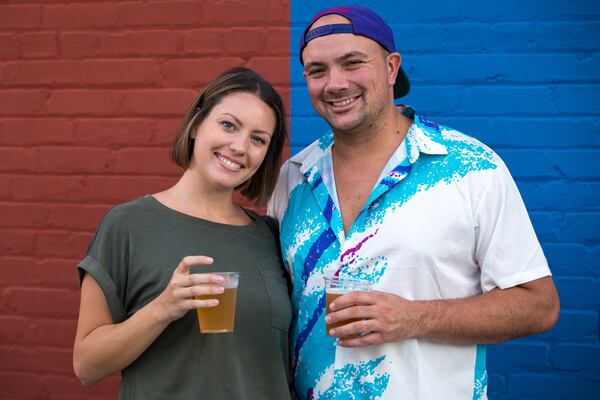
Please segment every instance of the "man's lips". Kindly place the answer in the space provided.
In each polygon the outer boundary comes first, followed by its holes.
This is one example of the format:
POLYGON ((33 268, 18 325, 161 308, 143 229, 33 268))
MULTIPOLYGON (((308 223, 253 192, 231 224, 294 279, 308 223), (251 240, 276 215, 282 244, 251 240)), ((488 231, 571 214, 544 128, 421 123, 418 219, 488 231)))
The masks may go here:
POLYGON ((361 96, 355 96, 351 97, 348 97, 344 99, 338 100, 326 100, 327 103, 332 106, 336 108, 340 108, 345 107, 352 104, 357 101, 357 99, 361 96))

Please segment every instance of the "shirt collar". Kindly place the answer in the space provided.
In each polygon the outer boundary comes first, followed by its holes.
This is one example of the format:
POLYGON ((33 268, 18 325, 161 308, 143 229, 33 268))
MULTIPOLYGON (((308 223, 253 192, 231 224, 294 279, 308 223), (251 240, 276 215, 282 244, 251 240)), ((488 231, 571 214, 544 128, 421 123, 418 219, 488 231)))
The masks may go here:
POLYGON ((407 107, 408 111, 413 113, 413 122, 409 130, 405 139, 409 160, 412 165, 416 161, 421 153, 431 155, 447 155, 448 151, 444 143, 440 126, 435 122, 429 120, 423 116, 415 114, 411 107, 407 107))
MULTIPOLYGON (((416 161, 421 153, 431 155, 447 155, 448 152, 443 139, 440 126, 435 122, 431 121, 424 117, 416 114, 411 106, 403 106, 403 114, 413 119, 413 121, 404 140, 409 161, 412 165, 416 161)), ((331 148, 334 142, 333 132, 329 131, 319 139, 291 158, 290 162, 300 166, 300 172, 305 174, 312 168, 316 166, 321 158, 331 154, 331 148)))

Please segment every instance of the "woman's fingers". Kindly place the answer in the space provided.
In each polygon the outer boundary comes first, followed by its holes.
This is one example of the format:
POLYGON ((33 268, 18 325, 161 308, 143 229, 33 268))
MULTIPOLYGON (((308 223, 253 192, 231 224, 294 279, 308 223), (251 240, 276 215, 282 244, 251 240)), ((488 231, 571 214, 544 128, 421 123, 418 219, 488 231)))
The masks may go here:
POLYGON ((178 289, 175 296, 181 299, 188 299, 192 298, 196 296, 205 296, 218 295, 224 293, 224 286, 215 286, 197 285, 195 286, 191 286, 178 289))
POLYGON ((176 272, 185 274, 189 274, 189 272, 192 266, 201 265, 209 265, 213 263, 213 259, 211 257, 199 255, 200 256, 187 256, 183 258, 176 268, 176 272))
POLYGON ((188 286, 201 285, 213 284, 218 285, 223 284, 224 280, 223 276, 210 274, 189 274, 186 279, 187 279, 188 286))
POLYGON ((209 308, 217 306, 220 302, 216 299, 207 299, 203 300, 190 300, 190 304, 189 305, 190 309, 199 308, 209 308))
POLYGON ((223 293, 225 289, 223 285, 225 279, 221 276, 209 273, 202 274, 190 273, 191 267, 194 266, 209 265, 213 263, 213 258, 205 256, 187 256, 183 258, 174 271, 168 286, 161 295, 161 301, 171 318, 175 319, 179 318, 187 311, 197 308, 208 308, 217 306, 220 302, 214 297, 223 293), (195 298, 202 295, 202 299, 195 298))
POLYGON ((224 293, 223 281, 223 277, 217 275, 199 274, 190 274, 185 276, 177 275, 172 279, 174 296, 181 299, 190 298, 195 296, 208 295, 215 295, 224 293))

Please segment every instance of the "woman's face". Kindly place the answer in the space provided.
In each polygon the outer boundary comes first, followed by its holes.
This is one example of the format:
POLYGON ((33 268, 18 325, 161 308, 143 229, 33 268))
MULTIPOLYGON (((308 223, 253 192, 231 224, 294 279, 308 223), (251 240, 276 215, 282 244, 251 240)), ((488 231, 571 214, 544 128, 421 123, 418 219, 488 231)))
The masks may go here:
POLYGON ((252 177, 264 160, 276 125, 276 116, 272 109, 254 94, 241 92, 228 95, 221 100, 211 111, 199 126, 192 136, 195 140, 192 159, 190 167, 199 177, 202 181, 218 190, 232 190, 252 177))

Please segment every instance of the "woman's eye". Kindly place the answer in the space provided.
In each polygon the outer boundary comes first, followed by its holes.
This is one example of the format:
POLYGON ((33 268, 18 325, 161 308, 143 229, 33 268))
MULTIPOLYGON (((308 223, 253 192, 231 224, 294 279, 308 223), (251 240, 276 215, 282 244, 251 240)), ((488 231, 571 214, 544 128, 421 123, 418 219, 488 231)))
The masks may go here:
POLYGON ((268 142, 260 136, 253 136, 252 139, 255 143, 264 145, 265 144, 268 142))
POLYGON ((234 130, 235 128, 235 127, 231 122, 227 121, 224 121, 220 124, 227 130, 234 130))

